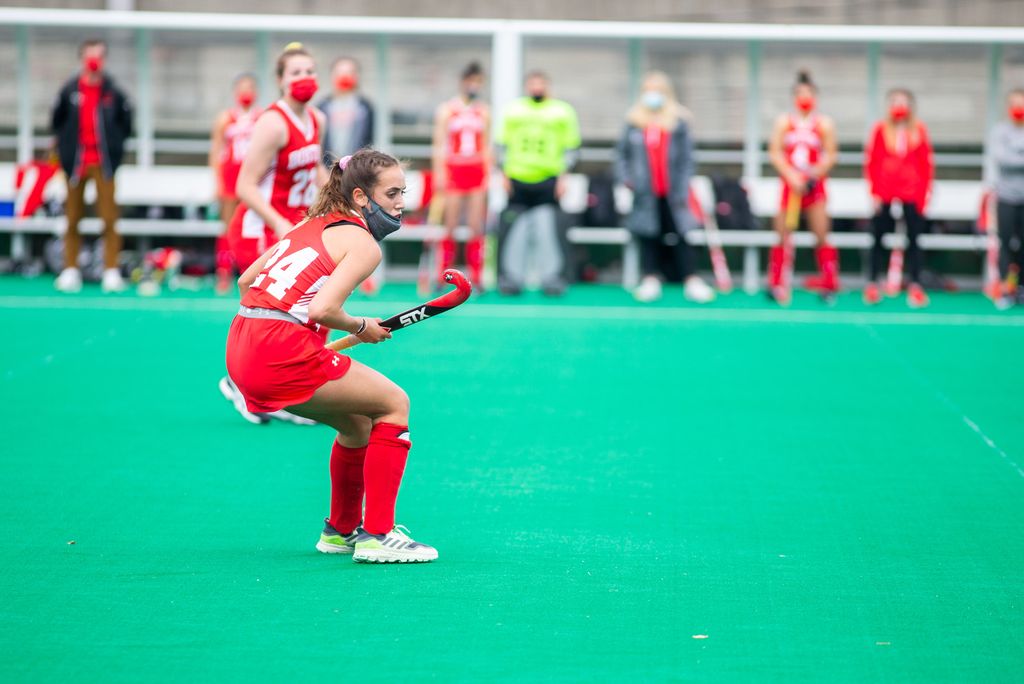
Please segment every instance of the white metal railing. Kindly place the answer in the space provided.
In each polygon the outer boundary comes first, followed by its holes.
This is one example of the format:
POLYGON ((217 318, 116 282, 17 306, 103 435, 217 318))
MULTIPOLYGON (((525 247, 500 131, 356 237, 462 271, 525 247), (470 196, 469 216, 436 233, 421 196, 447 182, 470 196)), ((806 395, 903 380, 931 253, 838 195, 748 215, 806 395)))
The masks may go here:
MULTIPOLYGON (((779 43, 861 44, 867 46, 867 112, 876 114, 880 98, 879 59, 881 45, 957 44, 988 47, 988 73, 978 75, 987 82, 987 118, 990 125, 997 119, 1001 97, 1001 73, 1003 45, 1024 45, 1024 28, 984 27, 916 27, 618 22, 315 16, 0 8, 0 26, 15 27, 18 116, 17 148, 19 162, 31 159, 33 151, 31 81, 28 70, 30 29, 38 27, 135 30, 137 60, 140 77, 136 148, 139 165, 151 165, 157 146, 154 137, 152 92, 148 82, 151 32, 240 32, 252 34, 262 56, 267 57, 270 34, 282 33, 372 35, 377 38, 377 63, 382 83, 387 83, 389 36, 477 36, 491 39, 492 71, 492 102, 497 112, 518 94, 522 78, 524 39, 532 37, 551 38, 626 39, 629 43, 631 91, 635 93, 641 73, 642 51, 636 48, 643 41, 724 42, 744 47, 748 58, 748 81, 743 154, 744 176, 759 177, 764 159, 762 132, 759 118, 762 44, 779 43)), ((391 108, 386 88, 379 96, 378 146, 390 147, 391 108)), ((269 64, 261 74, 265 86, 270 83, 269 64)))

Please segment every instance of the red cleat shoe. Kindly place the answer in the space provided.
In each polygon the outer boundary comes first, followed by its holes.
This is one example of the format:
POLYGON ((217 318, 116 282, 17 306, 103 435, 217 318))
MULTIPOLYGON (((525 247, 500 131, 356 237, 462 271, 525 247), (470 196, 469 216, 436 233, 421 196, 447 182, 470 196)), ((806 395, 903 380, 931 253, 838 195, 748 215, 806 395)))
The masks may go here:
POLYGON ((869 283, 865 288, 863 292, 863 300, 866 305, 876 305, 880 303, 881 299, 881 291, 877 284, 873 283, 869 283))
POLYGON ((926 307, 929 303, 929 298, 919 284, 913 284, 908 287, 907 303, 910 308, 921 308, 926 307))

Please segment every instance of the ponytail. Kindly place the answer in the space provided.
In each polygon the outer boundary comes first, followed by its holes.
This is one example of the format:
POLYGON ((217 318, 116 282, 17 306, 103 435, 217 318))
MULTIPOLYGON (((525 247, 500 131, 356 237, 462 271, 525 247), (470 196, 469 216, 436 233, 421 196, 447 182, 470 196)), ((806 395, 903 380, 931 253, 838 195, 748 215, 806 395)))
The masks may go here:
POLYGON ((362 188, 368 195, 378 183, 381 170, 399 165, 399 161, 390 155, 370 148, 363 148, 355 153, 337 160, 329 159, 329 180, 320 190, 316 199, 307 211, 307 216, 312 217, 335 213, 359 214, 359 210, 353 199, 353 193, 356 188, 362 188))

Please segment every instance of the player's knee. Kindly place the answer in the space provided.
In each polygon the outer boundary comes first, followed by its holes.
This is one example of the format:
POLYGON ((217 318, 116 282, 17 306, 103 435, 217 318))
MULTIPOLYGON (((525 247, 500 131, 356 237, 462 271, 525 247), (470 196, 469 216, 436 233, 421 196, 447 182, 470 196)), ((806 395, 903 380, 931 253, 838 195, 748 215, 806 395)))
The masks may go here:
POLYGON ((388 415, 385 421, 403 425, 408 423, 410 408, 410 400, 408 394, 401 388, 396 385, 389 393, 387 399, 387 405, 388 415))

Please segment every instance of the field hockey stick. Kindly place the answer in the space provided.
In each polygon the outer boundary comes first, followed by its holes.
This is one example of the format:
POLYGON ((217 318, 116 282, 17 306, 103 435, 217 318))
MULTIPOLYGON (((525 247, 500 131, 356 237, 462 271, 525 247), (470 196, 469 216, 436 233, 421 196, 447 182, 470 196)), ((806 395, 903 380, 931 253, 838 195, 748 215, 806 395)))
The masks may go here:
POLYGON ((999 267, 999 258, 1000 244, 998 234, 997 216, 992 210, 993 196, 992 192, 986 192, 982 198, 979 215, 978 228, 986 234, 986 260, 984 293, 993 301, 998 300, 1002 294, 1003 285, 1000 278, 999 267))
MULTIPOLYGON (((381 322, 381 326, 393 332, 419 322, 439 315, 465 302, 471 294, 472 286, 469 280, 460 271, 453 269, 447 269, 443 276, 444 281, 454 285, 455 289, 427 302, 397 314, 381 322)), ((325 345, 333 351, 341 351, 359 344, 363 341, 353 333, 325 345)))
MULTIPOLYGON (((905 249, 902 242, 891 251, 885 289, 888 296, 893 297, 897 296, 902 289, 905 249)), ((907 233, 902 202, 895 199, 890 206, 895 218, 896 232, 904 241, 907 237, 907 233)))
POLYGON ((799 228, 800 217, 802 208, 804 194, 812 190, 814 179, 809 179, 806 183, 805 193, 796 192, 791 186, 786 208, 785 223, 786 229, 782 244, 783 250, 783 264, 781 278, 781 288, 783 292, 783 299, 782 304, 788 304, 791 296, 795 264, 795 253, 794 234, 799 228))
POLYGON ((727 261, 722 246, 721 237, 718 231, 717 221, 714 211, 705 214, 699 200, 691 188, 689 200, 691 211, 696 214, 703 224, 714 276, 716 289, 723 293, 729 293, 733 289, 732 280, 727 261))

